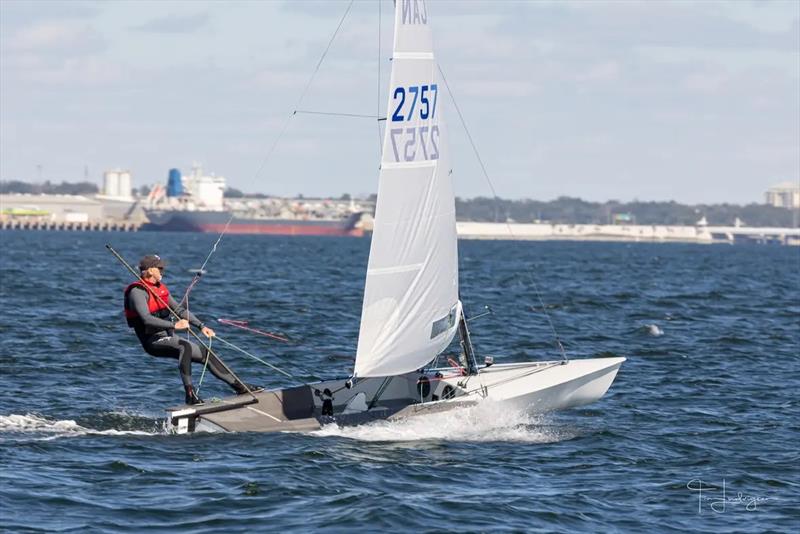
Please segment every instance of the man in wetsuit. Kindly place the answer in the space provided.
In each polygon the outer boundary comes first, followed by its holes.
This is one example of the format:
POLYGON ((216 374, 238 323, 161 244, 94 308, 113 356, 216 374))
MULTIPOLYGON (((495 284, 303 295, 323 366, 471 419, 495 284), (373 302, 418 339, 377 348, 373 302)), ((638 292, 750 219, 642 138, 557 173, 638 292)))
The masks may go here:
POLYGON ((125 290, 124 310, 128 325, 133 328, 145 351, 152 356, 174 358, 178 360, 181 377, 186 395, 185 399, 187 404, 199 404, 203 402, 197 395, 193 388, 191 376, 191 362, 204 363, 208 357, 208 369, 216 377, 231 386, 237 394, 245 394, 248 388, 252 391, 262 389, 257 387, 243 384, 228 372, 217 357, 195 343, 175 335, 175 331, 187 330, 190 325, 200 329, 203 334, 209 338, 215 337, 214 331, 205 325, 193 314, 187 310, 172 297, 162 279, 165 263, 158 255, 149 255, 142 258, 139 265, 142 280, 130 284, 125 290), (182 318, 173 324, 170 308, 182 318))

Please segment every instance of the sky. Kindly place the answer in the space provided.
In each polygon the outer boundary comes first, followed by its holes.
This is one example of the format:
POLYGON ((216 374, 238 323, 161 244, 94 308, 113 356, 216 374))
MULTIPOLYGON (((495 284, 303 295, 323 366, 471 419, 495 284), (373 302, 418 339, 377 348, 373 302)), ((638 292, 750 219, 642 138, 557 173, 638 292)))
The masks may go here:
MULTIPOLYGON (((166 181, 168 168, 190 169, 196 161, 240 190, 290 196, 369 195, 377 190, 380 124, 374 119, 291 113, 301 110, 386 116, 392 33, 391 0, 355 1, 306 93, 305 88, 349 1, 126 1, 110 2, 0 0, 0 180, 81 181, 87 167, 89 180, 100 184, 104 169, 129 168, 136 186, 166 181)), ((782 181, 800 182, 800 2, 772 0, 698 1, 427 1, 436 55, 499 197, 547 200, 567 195, 594 201, 671 200, 688 203, 761 203, 765 189, 782 181)), ((445 100, 456 194, 462 198, 492 195, 451 101, 445 100)))

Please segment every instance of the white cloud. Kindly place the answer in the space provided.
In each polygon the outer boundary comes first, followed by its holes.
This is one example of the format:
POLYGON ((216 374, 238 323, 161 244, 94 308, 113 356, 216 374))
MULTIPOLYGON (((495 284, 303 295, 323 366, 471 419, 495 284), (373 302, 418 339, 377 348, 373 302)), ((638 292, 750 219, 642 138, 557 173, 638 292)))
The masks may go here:
POLYGON ((683 79, 683 85, 687 90, 712 94, 720 92, 728 82, 730 78, 726 73, 718 70, 714 72, 698 72, 690 74, 683 79))
POLYGON ((620 64, 616 61, 610 60, 608 61, 602 61, 591 65, 583 73, 579 73, 576 77, 577 80, 584 82, 612 82, 619 79, 622 70, 620 64))
POLYGON ((89 23, 68 20, 62 21, 51 20, 38 22, 30 26, 24 27, 12 32, 5 45, 10 52, 47 52, 62 55, 72 55, 97 51, 103 48, 105 44, 105 40, 89 23))
POLYGON ((61 0, 41 0, 31 1, 5 0, 0 3, 0 26, 3 30, 31 25, 39 21, 66 20, 89 20, 94 18, 101 12, 102 4, 96 1, 74 0, 67 1, 61 0))
POLYGON ((38 68, 31 69, 23 72, 22 76, 28 81, 36 83, 82 86, 105 86, 118 84, 129 79, 126 72, 122 65, 95 57, 85 57, 83 58, 68 58, 56 65, 42 65, 38 68))
POLYGON ((457 96, 463 95, 488 99, 497 98, 521 98, 531 96, 536 92, 536 86, 532 81, 514 80, 484 79, 475 78, 473 79, 465 79, 460 87, 456 91, 457 96))
POLYGON ((170 14, 149 20, 143 23, 131 27, 135 30, 152 33, 169 34, 181 34, 192 33, 202 29, 209 24, 209 17, 208 13, 195 13, 191 14, 170 14))

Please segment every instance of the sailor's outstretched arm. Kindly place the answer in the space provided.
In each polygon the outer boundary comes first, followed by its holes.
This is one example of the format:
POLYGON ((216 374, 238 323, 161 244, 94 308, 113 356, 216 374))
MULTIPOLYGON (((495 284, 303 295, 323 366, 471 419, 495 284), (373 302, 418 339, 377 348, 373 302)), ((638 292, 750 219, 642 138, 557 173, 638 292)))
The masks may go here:
POLYGON ((187 319, 191 325, 198 328, 202 328, 204 325, 196 316, 182 306, 171 296, 170 297, 168 303, 169 307, 173 310, 183 319, 187 319))

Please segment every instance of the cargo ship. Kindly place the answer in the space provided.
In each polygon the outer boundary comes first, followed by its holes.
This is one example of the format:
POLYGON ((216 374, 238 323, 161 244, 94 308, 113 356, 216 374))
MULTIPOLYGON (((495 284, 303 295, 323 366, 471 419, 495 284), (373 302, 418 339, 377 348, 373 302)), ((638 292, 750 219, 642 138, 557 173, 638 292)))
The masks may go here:
POLYGON ((272 197, 240 197, 225 199, 226 179, 214 175, 204 176, 200 167, 195 165, 189 175, 182 175, 178 169, 170 169, 166 187, 158 183, 152 188, 144 207, 148 222, 141 227, 141 231, 172 231, 220 233, 227 227, 227 234, 243 234, 333 236, 364 236, 362 218, 369 210, 368 206, 349 200, 330 200, 288 199, 272 197))
POLYGON ((140 228, 141 231, 176 231, 221 233, 228 225, 227 234, 305 235, 328 236, 364 236, 364 230, 358 226, 362 213, 353 213, 346 219, 304 219, 255 218, 239 217, 230 211, 172 210, 154 210, 144 209, 149 221, 140 228))

